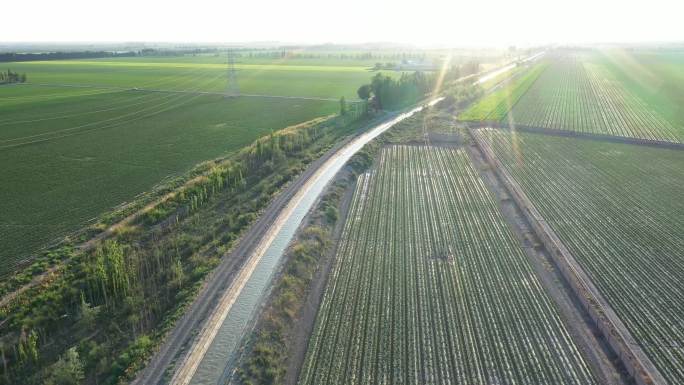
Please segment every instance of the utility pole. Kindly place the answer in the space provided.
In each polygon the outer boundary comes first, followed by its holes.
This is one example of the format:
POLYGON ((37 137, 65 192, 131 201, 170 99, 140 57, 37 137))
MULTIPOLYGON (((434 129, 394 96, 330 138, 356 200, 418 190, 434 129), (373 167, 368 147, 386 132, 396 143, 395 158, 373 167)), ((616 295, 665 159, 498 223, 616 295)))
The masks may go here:
POLYGON ((237 79, 237 73, 235 67, 235 57, 234 53, 232 49, 230 49, 227 54, 228 58, 227 77, 227 83, 225 95, 226 98, 230 98, 239 96, 239 89, 237 79))

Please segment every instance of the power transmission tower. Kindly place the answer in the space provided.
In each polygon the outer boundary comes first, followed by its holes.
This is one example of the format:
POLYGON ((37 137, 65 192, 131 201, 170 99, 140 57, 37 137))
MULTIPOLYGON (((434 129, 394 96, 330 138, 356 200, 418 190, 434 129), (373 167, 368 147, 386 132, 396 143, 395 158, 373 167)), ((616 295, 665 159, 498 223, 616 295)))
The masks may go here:
POLYGON ((237 79, 237 72, 235 68, 235 56, 233 50, 229 50, 228 53, 227 83, 225 95, 226 98, 236 97, 239 96, 239 89, 237 79))

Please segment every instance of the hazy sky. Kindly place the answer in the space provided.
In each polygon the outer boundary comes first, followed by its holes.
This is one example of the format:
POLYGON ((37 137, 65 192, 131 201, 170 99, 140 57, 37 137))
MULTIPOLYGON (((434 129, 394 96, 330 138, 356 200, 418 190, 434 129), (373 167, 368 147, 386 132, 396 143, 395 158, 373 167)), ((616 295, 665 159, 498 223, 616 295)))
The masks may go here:
POLYGON ((529 45, 545 43, 684 41, 684 26, 681 20, 684 10, 683 1, 663 0, 634 1, 626 0, 570 0, 566 1, 538 0, 486 1, 429 0, 407 1, 343 0, 336 1, 320 0, 265 1, 261 0, 194 0, 188 1, 124 0, 111 1, 103 0, 24 0, 14 3, 18 12, 12 16, 5 15, 0 22, 0 41, 191 41, 214 42, 274 41, 321 43, 328 42, 351 43, 385 41, 453 46, 474 45, 529 45))

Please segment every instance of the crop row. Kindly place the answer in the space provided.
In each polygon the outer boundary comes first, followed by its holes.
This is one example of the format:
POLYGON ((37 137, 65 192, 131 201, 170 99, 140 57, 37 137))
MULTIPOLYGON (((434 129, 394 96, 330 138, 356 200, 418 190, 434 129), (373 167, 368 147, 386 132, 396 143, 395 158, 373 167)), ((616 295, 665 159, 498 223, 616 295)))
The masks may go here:
POLYGON ((309 345, 299 382, 306 384, 594 384, 595 380, 562 322, 553 304, 543 290, 526 256, 504 221, 495 201, 462 149, 415 146, 393 146, 383 149, 371 171, 359 177, 354 197, 309 345))
POLYGON ((488 144, 583 268, 656 366, 671 384, 684 383, 684 273, 684 203, 681 198, 681 184, 684 179, 684 152, 627 145, 519 133, 515 136, 496 130, 480 130, 477 134, 488 144))
POLYGON ((585 55, 556 57, 548 68, 509 112, 504 121, 513 121, 521 125, 643 139, 676 142, 684 142, 684 130, 678 128, 659 113, 650 107, 635 94, 628 90, 600 60, 593 60, 585 55))

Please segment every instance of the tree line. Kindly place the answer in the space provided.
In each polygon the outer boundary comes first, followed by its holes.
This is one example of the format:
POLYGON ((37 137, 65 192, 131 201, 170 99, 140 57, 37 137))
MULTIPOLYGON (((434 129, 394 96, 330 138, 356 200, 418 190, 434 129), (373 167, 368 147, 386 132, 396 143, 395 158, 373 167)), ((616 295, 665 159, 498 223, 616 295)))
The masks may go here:
POLYGON ((241 54, 237 54, 238 57, 243 56, 249 58, 269 58, 273 59, 284 58, 319 59, 361 60, 384 59, 391 59, 400 61, 407 60, 425 60, 427 56, 424 52, 403 52, 381 53, 373 52, 343 53, 307 52, 301 52, 297 50, 282 49, 278 50, 251 51, 241 54))
POLYGON ((45 60, 83 59, 88 58, 124 57, 133 56, 137 56, 135 51, 116 52, 106 51, 75 51, 73 52, 54 52, 32 53, 22 53, 12 52, 0 53, 0 62, 40 61, 45 60))
POLYGON ((55 60, 80 59, 105 58, 146 56, 180 56, 188 54, 205 54, 218 52, 218 48, 172 49, 143 48, 139 50, 115 51, 80 51, 58 52, 27 53, 11 52, 0 53, 0 62, 13 62, 32 61, 55 60))
POLYGON ((452 66, 442 74, 433 72, 427 73, 419 71, 411 73, 403 72, 399 78, 392 77, 379 72, 373 76, 370 83, 360 86, 357 91, 358 98, 368 102, 370 107, 379 110, 391 110, 401 108, 414 103, 424 98, 435 89, 438 79, 447 84, 453 82, 462 77, 478 73, 481 65, 476 61, 470 61, 459 65, 452 66))

